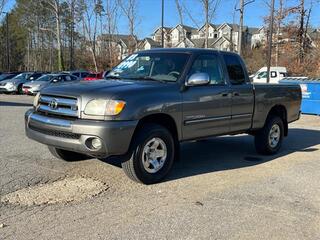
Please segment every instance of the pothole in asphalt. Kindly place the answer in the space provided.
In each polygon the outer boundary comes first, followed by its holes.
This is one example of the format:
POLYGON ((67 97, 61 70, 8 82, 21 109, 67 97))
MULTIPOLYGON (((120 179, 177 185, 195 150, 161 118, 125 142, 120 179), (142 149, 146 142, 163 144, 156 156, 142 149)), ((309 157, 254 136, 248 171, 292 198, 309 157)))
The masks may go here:
POLYGON ((8 203, 16 205, 22 205, 27 206, 48 204, 65 203, 74 201, 78 201, 95 196, 108 189, 108 185, 99 181, 88 178, 78 177, 73 177, 71 178, 67 178, 50 183, 34 186, 22 189, 16 191, 3 196, 1 199, 1 202, 8 203))

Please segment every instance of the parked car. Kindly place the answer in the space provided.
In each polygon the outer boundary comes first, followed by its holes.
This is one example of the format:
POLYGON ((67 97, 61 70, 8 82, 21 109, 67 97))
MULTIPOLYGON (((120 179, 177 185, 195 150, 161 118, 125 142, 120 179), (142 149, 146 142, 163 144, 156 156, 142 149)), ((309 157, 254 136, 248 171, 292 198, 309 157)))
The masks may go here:
POLYGON ((64 72, 70 74, 71 74, 81 79, 83 79, 89 75, 90 73, 88 71, 80 70, 78 71, 70 71, 64 72))
POLYGON ((111 71, 107 77, 110 81, 81 82, 64 86, 51 86, 42 90, 34 99, 34 108, 26 112, 25 119, 27 136, 41 143, 48 145, 51 153, 56 157, 73 161, 92 157, 101 158, 118 155, 124 171, 132 180, 147 184, 159 182, 167 175, 179 153, 180 142, 206 138, 215 136, 246 133, 255 136, 256 151, 262 154, 275 154, 280 150, 284 137, 288 135, 288 124, 300 118, 301 90, 299 85, 265 84, 251 84, 245 65, 240 56, 234 53, 203 49, 154 49, 135 53, 127 58, 111 71))
POLYGON ((23 72, 10 79, 2 81, 1 80, 0 87, 0 91, 8 93, 16 93, 21 94, 23 93, 22 88, 23 84, 29 81, 35 80, 35 79, 39 78, 42 74, 43 73, 31 72, 23 72))
POLYGON ((25 94, 34 95, 44 88, 51 85, 52 84, 65 83, 79 80, 80 79, 75 76, 70 74, 46 74, 33 81, 25 83, 22 88, 25 94))
POLYGON ((83 79, 87 81, 99 80, 103 79, 103 72, 98 72, 100 73, 90 73, 83 79))
MULTIPOLYGON (((287 69, 284 67, 271 67, 270 70, 270 83, 279 83, 280 80, 288 76, 287 69)), ((251 76, 250 76, 254 83, 267 83, 267 67, 263 67, 255 74, 251 76)))
POLYGON ((20 73, 16 73, 10 72, 8 73, 2 73, 0 76, 0 82, 5 80, 10 79, 14 77, 20 73))

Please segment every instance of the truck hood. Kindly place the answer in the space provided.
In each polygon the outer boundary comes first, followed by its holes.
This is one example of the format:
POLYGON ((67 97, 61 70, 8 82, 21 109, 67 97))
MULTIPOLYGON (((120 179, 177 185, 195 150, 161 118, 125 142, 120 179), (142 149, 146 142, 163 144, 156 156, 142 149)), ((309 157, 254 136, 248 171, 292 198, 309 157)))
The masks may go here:
POLYGON ((70 97, 95 98, 111 98, 116 95, 125 98, 126 94, 131 93, 137 93, 140 91, 158 88, 160 89, 167 85, 173 85, 169 83, 164 83, 152 81, 148 81, 114 80, 100 80, 98 81, 83 81, 56 85, 52 85, 42 90, 41 94, 55 95, 62 96, 70 97))

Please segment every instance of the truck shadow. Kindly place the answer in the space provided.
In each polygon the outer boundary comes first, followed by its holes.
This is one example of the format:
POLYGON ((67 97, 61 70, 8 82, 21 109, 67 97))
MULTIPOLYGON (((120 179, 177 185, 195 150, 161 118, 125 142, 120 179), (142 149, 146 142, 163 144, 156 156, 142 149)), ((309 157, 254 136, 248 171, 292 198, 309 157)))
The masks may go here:
MULTIPOLYGON (((282 148, 278 154, 270 156, 265 156, 257 154, 254 145, 254 138, 248 135, 230 136, 217 137, 199 141, 182 143, 180 152, 181 156, 179 161, 175 162, 174 166, 169 175, 164 181, 172 181, 178 179, 215 172, 250 167, 271 161, 276 160, 281 157, 296 152, 309 152, 320 151, 316 145, 320 144, 320 131, 294 128, 290 128, 289 131, 289 137, 285 138, 282 148)), ((103 160, 106 163, 119 167, 121 167, 120 160, 116 157, 103 160)))
POLYGON ((165 181, 169 181, 197 175, 220 171, 249 167, 271 161, 276 160, 281 157, 296 152, 312 152, 320 150, 316 145, 320 144, 320 131, 294 128, 289 130, 289 137, 285 138, 282 148, 278 154, 270 156, 264 156, 256 153, 254 145, 254 138, 248 135, 232 136, 213 138, 203 141, 182 144, 180 161, 175 164, 170 174, 165 181))

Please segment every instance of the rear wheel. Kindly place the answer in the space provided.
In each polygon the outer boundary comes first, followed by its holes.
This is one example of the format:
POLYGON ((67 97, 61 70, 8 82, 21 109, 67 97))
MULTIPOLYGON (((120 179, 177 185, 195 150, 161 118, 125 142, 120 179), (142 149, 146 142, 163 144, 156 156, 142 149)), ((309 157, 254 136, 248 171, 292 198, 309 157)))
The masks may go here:
POLYGON ((284 125, 283 121, 280 117, 276 116, 270 116, 267 120, 264 127, 255 135, 255 144, 257 152, 263 154, 268 155, 277 153, 281 147, 284 135, 284 125))
POLYGON ((70 151, 60 149, 50 146, 48 146, 48 148, 50 152, 54 157, 67 161, 77 161, 90 159, 91 157, 86 155, 70 151))
POLYGON ((134 181, 146 184, 151 184, 156 183, 162 180, 168 173, 172 167, 174 161, 175 147, 173 138, 170 132, 165 128, 159 125, 155 124, 147 124, 141 129, 140 129, 133 140, 132 148, 131 152, 132 152, 130 159, 122 162, 122 167, 127 176, 134 181))

